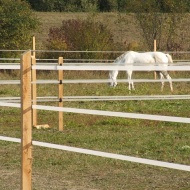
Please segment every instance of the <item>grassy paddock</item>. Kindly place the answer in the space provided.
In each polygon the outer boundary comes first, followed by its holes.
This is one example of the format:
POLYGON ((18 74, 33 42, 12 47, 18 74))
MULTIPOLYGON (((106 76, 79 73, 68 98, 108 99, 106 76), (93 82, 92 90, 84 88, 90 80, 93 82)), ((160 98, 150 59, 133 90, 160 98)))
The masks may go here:
MULTIPOLYGON (((64 113, 64 132, 58 132, 58 113, 51 111, 38 111, 38 124, 48 123, 52 129, 44 130, 33 130, 33 140, 53 143, 84 148, 145 158, 190 165, 190 131, 189 124, 132 119, 69 113, 64 113)), ((186 190, 190 188, 190 173, 182 171, 150 166, 122 161, 49 149, 40 147, 34 147, 33 152, 33 189, 37 190, 54 189, 82 189, 102 190, 113 189, 129 189, 134 190, 151 189, 168 189, 177 190, 181 189, 186 190)), ((138 100, 134 101, 124 101, 64 102, 65 107, 81 108, 103 110, 137 113, 157 114, 164 115, 186 117, 190 117, 189 100, 151 100, 143 101, 138 100)), ((168 83, 166 83, 163 94, 160 91, 160 83, 136 83, 136 90, 129 94, 128 89, 128 85, 120 82, 116 88, 111 88, 106 84, 64 84, 64 95, 106 95, 110 96, 115 95, 146 95, 171 94, 168 83)), ((20 177, 20 145, 18 144, 0 141, 0 156, 1 164, 0 189, 12 190, 13 189, 19 189, 20 177)), ((20 110, 16 108, 1 107, 0 111, 1 115, 0 120, 0 134, 5 136, 16 137, 20 138, 20 110)), ((103 78, 107 78, 107 72, 64 72, 65 79, 103 78)), ((37 86, 37 92, 38 96, 56 96, 58 92, 58 85, 43 84, 37 86)), ((0 96, 20 96, 19 85, 0 85, 0 96)), ((174 94, 190 94, 189 82, 174 83, 174 94)), ((37 76, 40 79, 57 79, 57 72, 39 72, 37 76)), ((142 73, 138 72, 134 74, 134 78, 153 78, 153 73, 142 73)), ((173 78, 182 78, 189 77, 189 73, 185 72, 170 73, 173 78)), ((10 75, 6 73, 1 73, 1 79, 6 80, 10 79, 10 75)), ((41 104, 57 106, 55 101, 41 104)), ((118 78, 124 78, 126 74, 122 71, 118 78)), ((18 79, 20 74, 16 73, 11 79, 18 79)))

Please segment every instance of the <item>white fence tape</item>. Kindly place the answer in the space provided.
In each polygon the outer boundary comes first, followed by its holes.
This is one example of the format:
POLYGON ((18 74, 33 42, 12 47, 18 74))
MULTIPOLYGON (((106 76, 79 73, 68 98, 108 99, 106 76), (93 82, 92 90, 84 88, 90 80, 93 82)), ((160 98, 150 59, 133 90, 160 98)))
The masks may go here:
MULTIPOLYGON (((190 166, 186 165, 179 164, 166 162, 154 160, 147 159, 129 156, 117 154, 110 153, 93 150, 86 149, 73 147, 55 144, 47 143, 36 141, 32 141, 33 146, 34 145, 43 147, 56 149, 61 150, 68 151, 72 152, 85 154, 90 155, 103 157, 108 158, 116 159, 120 160, 127 161, 144 164, 155 166, 157 166, 167 168, 181 170, 186 171, 190 171, 190 166)), ((20 143, 21 141, 21 140, 17 138, 13 138, 9 137, 0 136, 0 140, 12 142, 16 142, 20 143)))
POLYGON ((54 111, 59 111, 76 113, 85 114, 97 115, 106 116, 111 116, 127 118, 140 119, 154 120, 161 121, 173 122, 186 123, 190 123, 190 118, 181 117, 165 116, 157 115, 141 114, 135 113, 117 112, 107 111, 97 110, 81 109, 73 108, 59 107, 49 106, 37 105, 33 105, 32 108, 35 109, 45 110, 54 111))
POLYGON ((80 65, 81 66, 76 65, 66 66, 52 66, 48 65, 48 66, 37 65, 33 65, 32 68, 32 69, 41 70, 69 70, 86 71, 84 70, 93 71, 97 70, 96 71, 100 70, 104 71, 117 70, 124 71, 128 70, 139 71, 160 71, 164 70, 173 71, 190 71, 190 67, 189 65, 185 66, 156 66, 152 65, 142 66, 134 66, 130 65, 122 66, 102 66, 88 65, 84 66, 80 65))
MULTIPOLYGON (((34 65, 33 64, 32 69, 41 70, 80 70, 90 70, 88 71, 101 70, 105 71, 116 70, 125 71, 129 69, 129 70, 138 71, 158 71, 162 70, 175 71, 190 71, 190 65, 173 65, 169 66, 165 65, 164 66, 148 65, 143 66, 129 65, 123 66, 105 65, 74 65, 72 62, 71 65, 64 66, 48 65, 47 66, 43 65, 34 65)), ((13 70, 16 69, 20 69, 20 65, 18 65, 12 64, 14 65, 6 64, 0 64, 0 69, 9 69, 13 70)))
MULTIPOLYGON (((63 101, 117 101, 136 100, 177 100, 185 100, 190 99, 190 95, 160 95, 144 96, 140 95, 142 96, 63 96, 63 101)), ((60 99, 56 96, 47 96, 43 97, 37 97, 37 102, 53 102, 57 101, 57 103, 60 99)), ((0 101, 5 102, 20 102, 20 97, 0 97, 0 101)))
POLYGON ((13 70, 19 70, 20 69, 20 65, 6 65, 0 64, 0 69, 4 69, 13 70))
POLYGON ((19 108, 21 107, 21 104, 15 103, 1 102, 0 101, 0 106, 8 107, 12 107, 19 108))
MULTIPOLYGON (((62 83, 67 84, 79 84, 96 83, 109 83, 110 81, 110 79, 71 79, 73 80, 68 79, 64 79, 62 82, 62 83)), ((57 80, 37 80, 36 82, 32 82, 32 84, 58 84, 61 82, 57 80)), ((153 83, 157 82, 161 82, 161 80, 159 79, 133 79, 133 82, 136 83, 153 82, 153 83)), ((5 84, 20 84, 20 80, 0 80, 0 84, 4 85, 5 84)), ((188 78, 180 78, 176 79, 172 78, 172 82, 190 82, 190 79, 188 78)), ((117 82, 122 83, 128 82, 128 80, 126 79, 118 79, 117 82)), ((168 82, 168 80, 166 79, 162 79, 163 82, 168 82)))

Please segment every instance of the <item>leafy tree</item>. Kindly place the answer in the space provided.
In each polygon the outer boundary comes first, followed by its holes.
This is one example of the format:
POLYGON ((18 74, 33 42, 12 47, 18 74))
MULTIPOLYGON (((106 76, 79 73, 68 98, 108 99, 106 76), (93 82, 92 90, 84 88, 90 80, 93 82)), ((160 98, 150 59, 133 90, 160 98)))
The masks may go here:
POLYGON ((48 12, 54 11, 54 4, 55 2, 59 3, 59 1, 55 0, 40 0, 36 1, 32 0, 28 0, 28 1, 33 9, 37 11, 41 11, 48 12))
POLYGON ((164 1, 152 0, 148 0, 144 1, 134 0, 133 2, 133 6, 136 5, 136 17, 140 27, 142 30, 142 34, 148 46, 148 50, 153 50, 153 40, 156 39, 157 41, 157 45, 158 49, 163 50, 167 49, 172 51, 177 50, 182 50, 183 48, 183 44, 185 44, 185 40, 189 42, 189 38, 188 40, 184 38, 189 29, 188 25, 183 27, 183 30, 179 30, 179 29, 182 25, 185 18, 185 14, 180 14, 186 12, 186 8, 184 6, 184 2, 187 0, 182 1, 168 0, 164 1), (168 12, 166 13, 161 13, 163 12, 168 12))
POLYGON ((32 33, 37 27, 39 23, 37 19, 33 14, 29 6, 26 2, 22 1, 6 0, 0 0, 0 45, 1 49, 30 49, 31 47, 31 39, 32 33))
POLYGON ((164 13, 180 13, 189 12, 190 10, 190 4, 189 0, 129 0, 125 3, 121 0, 121 3, 119 3, 123 6, 125 6, 127 12, 140 13, 149 13, 153 12, 164 13))
POLYGON ((63 11, 80 12, 97 11, 97 0, 72 0, 68 1, 62 0, 37 0, 39 1, 28 0, 28 1, 31 5, 34 10, 41 11, 51 12, 54 11, 65 12, 63 11))
POLYGON ((157 10, 160 10, 158 11, 164 13, 175 12, 180 13, 182 10, 188 12, 190 11, 190 4, 189 0, 152 0, 154 1, 148 0, 68 0, 40 0, 36 1, 32 0, 25 0, 30 3, 33 9, 39 11, 56 11, 65 12, 63 11, 80 12, 96 11, 105 12, 111 12, 115 11, 124 12, 132 12, 132 13, 136 12, 136 11, 141 4, 145 5, 143 11, 148 13, 150 9, 155 2, 156 2, 157 10))
POLYGON ((118 10, 118 4, 117 0, 98 0, 98 5, 100 13, 101 12, 109 12, 113 11, 118 10))

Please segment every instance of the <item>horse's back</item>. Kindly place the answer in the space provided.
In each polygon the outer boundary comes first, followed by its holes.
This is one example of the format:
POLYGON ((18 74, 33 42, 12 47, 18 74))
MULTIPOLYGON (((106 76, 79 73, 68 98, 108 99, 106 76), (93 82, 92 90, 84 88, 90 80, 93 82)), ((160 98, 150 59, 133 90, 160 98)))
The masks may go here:
POLYGON ((168 54, 166 54, 162 52, 154 52, 154 57, 156 62, 159 63, 169 63, 173 62, 171 56, 168 54))
POLYGON ((130 53, 134 56, 133 57, 134 63, 138 63, 149 64, 154 63, 154 58, 152 53, 150 52, 143 52, 141 53, 135 52, 130 53))
POLYGON ((146 64, 161 63, 171 63, 173 62, 171 56, 162 52, 142 52, 128 51, 123 54, 116 59, 115 62, 121 64, 127 64, 142 63, 146 64))
POLYGON ((161 52, 146 52, 142 53, 138 53, 144 55, 142 56, 142 60, 144 59, 145 62, 150 62, 155 63, 153 62, 160 63, 171 63, 173 62, 171 56, 168 54, 161 52))

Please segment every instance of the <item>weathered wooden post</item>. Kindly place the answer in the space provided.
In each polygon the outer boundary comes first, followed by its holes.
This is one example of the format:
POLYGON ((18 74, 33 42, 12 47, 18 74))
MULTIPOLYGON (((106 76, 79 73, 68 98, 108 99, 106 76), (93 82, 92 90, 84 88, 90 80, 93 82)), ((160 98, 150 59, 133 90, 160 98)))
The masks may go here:
MULTIPOLYGON (((157 50, 156 43, 156 39, 154 39, 154 52, 158 51, 157 50)), ((157 77, 155 70, 154 73, 154 79, 158 78, 157 77)))
MULTIPOLYGON (((32 86, 32 95, 33 105, 36 105, 37 102, 36 99, 37 94, 36 89, 37 88, 36 81, 36 70, 34 69, 32 69, 32 83, 33 81, 32 86)), ((32 125, 35 126, 37 125, 37 111, 36 109, 32 109, 32 125)), ((31 58, 31 61, 32 65, 36 65, 36 59, 33 55, 31 58)))
POLYGON ((31 190, 32 188, 32 137, 32 110, 31 89, 31 51, 28 51, 21 55, 21 152, 22 156, 21 161, 21 190, 31 190))
POLYGON ((157 51, 156 39, 154 39, 154 51, 157 51))
POLYGON ((32 44, 33 48, 33 52, 32 54, 35 58, 36 56, 36 51, 35 53, 36 47, 36 43, 35 36, 33 36, 33 42, 32 44))
MULTIPOLYGON (((36 77, 36 69, 32 69, 32 78, 31 76, 32 80, 32 104, 35 105, 37 104, 37 92, 36 88, 37 90, 36 77)), ((37 123, 37 111, 36 109, 32 109, 32 126, 37 128, 38 129, 45 128, 49 128, 49 125, 48 124, 44 124, 40 125, 37 123)), ((35 50, 36 50, 35 36, 33 36, 33 41, 32 39, 33 49, 31 59, 32 65, 36 65, 36 54, 35 50)))
MULTIPOLYGON (((63 107, 63 81, 62 83, 63 79, 63 70, 58 70, 58 75, 59 85, 58 89, 59 93, 58 91, 59 95, 58 93, 59 103, 58 103, 59 105, 57 106, 62 107, 63 107)), ((63 131, 63 112, 61 111, 59 111, 59 131, 63 131)), ((61 66, 63 65, 63 57, 59 57, 58 60, 58 65, 61 66)))
MULTIPOLYGON (((36 87, 36 71, 34 68, 32 71, 32 83, 33 81, 32 86, 32 95, 33 105, 36 105, 36 95, 37 97, 36 93, 37 95, 36 89, 37 85, 36 87)), ((32 65, 36 65, 36 61, 35 46, 35 36, 33 36, 33 50, 31 60, 32 58, 32 65)), ((32 111, 32 125, 35 126, 37 125, 37 111, 38 110, 34 109, 32 111)))

